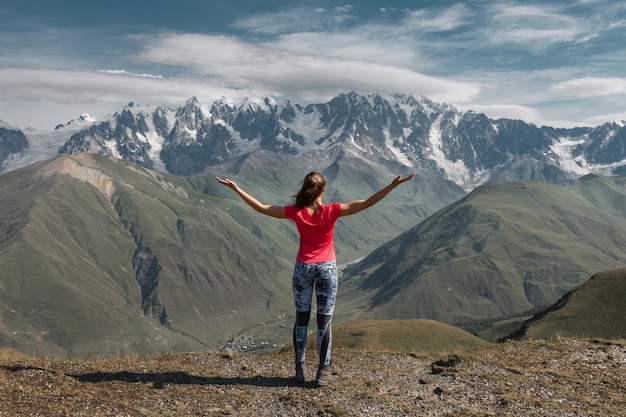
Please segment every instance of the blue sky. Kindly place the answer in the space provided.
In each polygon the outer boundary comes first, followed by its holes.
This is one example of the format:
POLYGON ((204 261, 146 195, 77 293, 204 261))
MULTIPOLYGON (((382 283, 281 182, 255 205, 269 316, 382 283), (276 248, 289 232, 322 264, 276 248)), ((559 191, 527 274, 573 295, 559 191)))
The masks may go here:
POLYGON ((446 102, 464 111, 471 109, 493 117, 518 118, 539 125, 563 127, 594 126, 610 121, 626 119, 626 1, 610 0, 527 1, 523 0, 429 1, 354 1, 350 2, 270 0, 232 1, 195 0, 153 1, 134 0, 101 2, 33 0, 3 0, 0 4, 0 120, 21 128, 51 129, 86 112, 98 118, 122 109, 127 103, 179 106, 194 95, 203 103, 219 97, 272 97, 304 105, 321 102, 348 91, 423 95, 436 102, 446 102))

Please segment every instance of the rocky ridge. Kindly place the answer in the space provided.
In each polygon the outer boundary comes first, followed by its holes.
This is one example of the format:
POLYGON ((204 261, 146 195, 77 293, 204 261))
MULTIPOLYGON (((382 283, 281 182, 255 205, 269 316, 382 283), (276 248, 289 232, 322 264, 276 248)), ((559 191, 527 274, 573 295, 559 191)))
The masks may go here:
MULTIPOLYGON (((604 175, 618 175, 626 171, 626 127, 624 122, 608 123, 601 126, 566 129, 534 126, 521 120, 505 119, 494 120, 473 111, 462 112, 447 104, 435 103, 424 97, 399 94, 387 95, 350 93, 339 95, 324 103, 301 105, 269 98, 238 101, 224 98, 201 104, 194 96, 176 110, 161 106, 130 103, 122 110, 90 125, 82 124, 80 131, 70 131, 73 125, 68 123, 66 141, 56 149, 50 149, 40 159, 47 159, 58 153, 73 155, 88 151, 127 160, 151 169, 182 175, 190 175, 253 151, 259 150, 290 155, 309 155, 319 161, 326 159, 329 164, 346 154, 376 163, 397 163, 433 176, 453 181, 467 191, 483 183, 536 180, 562 184, 589 173, 604 175)), ((35 142, 48 142, 44 136, 28 133, 30 145, 27 150, 21 145, 0 158, 1 169, 12 169, 34 158, 26 156, 35 148, 35 142)), ((0 130, 0 148, 14 145, 14 133, 0 130)))
POLYGON ((604 416, 626 416, 626 341, 555 339, 495 344, 460 352, 433 353, 407 352, 360 352, 336 349, 333 363, 340 383, 317 389, 312 381, 316 366, 310 362, 307 366, 308 383, 298 385, 292 381, 292 354, 289 346, 268 354, 196 353, 139 358, 97 359, 82 361, 57 361, 0 355, 0 415, 15 416, 55 415, 76 416, 271 416, 604 416))

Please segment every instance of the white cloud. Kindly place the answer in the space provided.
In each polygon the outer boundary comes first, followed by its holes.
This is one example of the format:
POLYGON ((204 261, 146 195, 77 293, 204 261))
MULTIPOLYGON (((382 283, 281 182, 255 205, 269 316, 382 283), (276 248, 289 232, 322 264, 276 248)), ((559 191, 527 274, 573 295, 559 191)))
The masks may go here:
POLYGON ((142 104, 166 105, 175 107, 181 105, 193 95, 205 99, 227 96, 237 98, 251 95, 255 92, 239 89, 231 89, 215 84, 205 84, 197 80, 136 76, 124 70, 109 72, 14 68, 0 68, 0 89, 3 93, 0 105, 0 118, 16 126, 48 129, 86 112, 98 118, 122 109, 124 105, 131 101, 142 104))
POLYGON ((21 107, 48 105, 57 109, 73 102, 71 117, 93 108, 119 110, 116 103, 180 104, 193 95, 206 100, 224 95, 287 98, 302 104, 321 101, 345 91, 421 94, 437 101, 485 112, 491 117, 521 118, 537 124, 589 122, 620 114, 626 79, 621 77, 624 64, 623 45, 613 39, 623 39, 625 3, 605 0, 552 1, 527 3, 520 0, 492 0, 414 9, 380 8, 378 16, 364 22, 359 4, 315 9, 302 6, 271 13, 263 13, 236 20, 232 27, 239 31, 238 35, 170 32, 143 34, 114 33, 98 27, 80 29, 33 27, 33 32, 0 33, 0 57, 6 68, 0 68, 0 119, 30 99, 37 103, 21 107), (106 36, 106 50, 94 48, 93 35, 106 36), (89 104, 82 112, 77 107, 89 104))
POLYGON ((61 102, 70 100, 83 102, 87 101, 124 102, 135 100, 136 97, 157 102, 179 102, 190 97, 193 91, 206 91, 207 87, 199 83, 180 79, 170 79, 166 80, 154 77, 138 77, 121 70, 119 74, 94 71, 44 70, 17 68, 0 68, 0 85, 5 100, 11 99, 54 100, 61 102))
POLYGON ((425 32, 442 32, 454 30, 460 27, 474 23, 475 14, 470 8, 463 4, 459 3, 446 8, 439 8, 423 9, 415 11, 408 10, 402 24, 406 30, 425 32))
POLYGON ((623 126, 626 121, 626 111, 622 112, 610 113, 606 114, 592 117, 586 119, 586 122, 591 126, 596 126, 605 123, 613 121, 621 121, 623 126))
POLYGON ((99 70, 96 72, 99 72, 117 75, 126 75, 139 77, 152 78, 162 79, 164 77, 161 75, 156 75, 145 73, 138 74, 123 70, 99 70))
POLYGON ((586 15, 577 15, 569 13, 566 9, 567 4, 523 4, 511 1, 490 3, 486 6, 487 20, 481 31, 483 40, 489 44, 500 45, 516 45, 534 52, 539 53, 556 44, 567 42, 578 42, 587 41, 597 36, 599 29, 593 19, 586 15))
MULTIPOLYGON (((165 78, 137 76, 123 70, 102 72, 97 71, 43 70, 16 68, 0 68, 0 86, 5 102, 31 100, 55 108, 54 120, 46 119, 44 123, 49 126, 59 122, 57 112, 64 107, 68 109, 68 118, 86 111, 98 117, 117 110, 130 101, 143 104, 180 105, 193 95, 204 101, 224 96, 236 98, 245 96, 260 97, 266 96, 287 97, 304 104, 326 100, 340 93, 353 90, 365 92, 422 94, 436 101, 466 101, 478 92, 476 87, 470 83, 455 82, 425 75, 406 69, 347 60, 306 56, 298 56, 288 62, 281 60, 279 65, 272 64, 272 59, 259 63, 263 59, 259 54, 241 58, 237 67, 216 65, 204 69, 207 82, 200 79, 165 78)), ((16 120, 12 115, 18 108, 2 108, 3 119, 19 126, 25 120, 16 120)), ((228 55, 219 60, 223 63, 235 58, 228 55)))
POLYGON ((349 5, 346 6, 336 7, 330 9, 318 8, 312 10, 305 7, 299 7, 282 10, 278 12, 259 14, 242 18, 234 22, 232 26, 237 29, 259 34, 270 34, 291 33, 300 31, 336 29, 340 27, 346 22, 354 20, 354 16, 352 15, 353 7, 349 5))
POLYGON ((608 27, 608 29, 615 29, 619 28, 626 27, 626 19, 623 19, 618 21, 610 23, 608 27))
MULTIPOLYGON (((359 60, 357 56, 350 55, 339 57, 320 54, 314 51, 300 52, 285 48, 283 42, 253 44, 234 37, 188 34, 170 34, 153 40, 140 55, 141 59, 153 64, 178 65, 189 68, 207 78, 219 80, 223 84, 265 91, 270 95, 295 97, 310 101, 317 100, 350 90, 390 93, 407 92, 425 95, 434 100, 442 100, 447 102, 466 101, 478 93, 478 87, 470 82, 462 82, 426 75, 408 68, 368 61, 366 56, 359 60)), ((376 49, 374 54, 382 54, 381 49, 376 49)))
POLYGON ((626 94, 626 78, 616 78, 584 77, 570 80, 559 83, 552 87, 552 91, 560 96, 569 97, 576 97, 580 98, 585 97, 601 96, 613 94, 626 94))

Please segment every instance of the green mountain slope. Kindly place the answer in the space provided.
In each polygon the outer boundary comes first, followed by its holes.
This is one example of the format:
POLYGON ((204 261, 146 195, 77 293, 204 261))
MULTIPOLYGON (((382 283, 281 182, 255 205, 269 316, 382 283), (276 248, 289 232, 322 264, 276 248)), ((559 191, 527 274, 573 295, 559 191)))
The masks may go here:
POLYGON ((548 309, 536 315, 525 323, 521 329, 509 337, 517 339, 551 339, 557 337, 570 337, 616 339, 626 339, 626 323, 624 319, 626 312, 626 268, 615 269, 594 274, 590 279, 566 293, 560 300, 548 309))
POLYGON ((465 198, 439 211, 420 224, 376 250, 360 262, 347 268, 342 278, 340 312, 346 319, 363 318, 426 318, 457 325, 512 316, 551 305, 565 293, 595 272, 620 267, 626 263, 626 190, 624 177, 601 177, 589 176, 570 186, 557 186, 541 183, 488 184, 477 189, 465 198))
MULTIPOLYGON (((367 198, 387 185, 398 175, 408 175, 407 167, 398 164, 376 165, 351 155, 321 155, 317 158, 275 154, 270 152, 258 151, 214 167, 204 175, 186 177, 196 188, 208 194, 238 201, 237 195, 214 181, 214 175, 224 176, 233 179, 246 190, 263 202, 275 204, 291 204, 304 176, 311 171, 319 171, 327 178, 327 191, 324 197, 324 203, 343 202, 367 198)), ((389 196, 373 207, 357 215, 343 218, 337 222, 335 235, 338 263, 345 264, 365 256, 375 249, 414 226, 436 211, 462 198, 466 193, 453 183, 418 173, 413 179, 394 190, 389 196)), ((278 228, 287 228, 290 233, 296 233, 290 222, 278 222, 278 228)))
MULTIPOLYGON (((237 335, 254 334, 279 343, 289 342, 293 311, 290 282, 298 235, 292 222, 269 218, 252 211, 231 191, 215 182, 214 175, 229 176, 265 203, 289 204, 305 172, 320 169, 329 181, 325 202, 344 201, 367 197, 387 184, 396 174, 406 174, 401 166, 376 166, 349 155, 339 155, 327 161, 257 151, 213 168, 210 172, 188 177, 160 174, 127 162, 95 155, 59 156, 0 176, 0 345, 33 355, 66 357, 107 356, 212 349, 237 335)), ((336 318, 337 324, 359 318, 382 319, 426 318, 460 326, 514 316, 550 305, 594 273, 623 266, 626 262, 626 178, 589 176, 568 187, 536 183, 488 184, 467 195, 453 184, 418 175, 373 208, 339 221, 335 232, 339 264, 363 260, 343 269, 336 318)), ((377 337, 390 338, 382 330, 377 337)), ((344 343, 357 343, 348 336, 344 343)))
POLYGON ((272 319, 291 310, 289 288, 281 284, 288 279, 289 266, 284 261, 285 253, 273 253, 274 247, 234 221, 228 214, 229 202, 205 196, 192 188, 181 178, 164 176, 125 162, 84 154, 73 158, 61 156, 0 177, 2 216, 2 239, 0 243, 1 333, 4 344, 29 353, 80 357, 91 354, 111 355, 201 349, 226 339, 254 322, 272 319))
MULTIPOLYGON (((160 174, 123 161, 91 154, 56 157, 0 176, 0 344, 29 354, 64 357, 157 353, 167 351, 189 351, 215 347, 244 332, 257 331, 265 337, 288 341, 293 312, 290 279, 297 246, 297 233, 292 222, 268 218, 251 210, 231 191, 214 181, 215 174, 230 176, 261 200, 277 204, 288 204, 312 161, 260 152, 228 162, 211 172, 191 177, 160 174)), ((359 219, 338 226, 340 262, 348 262, 365 254, 465 193, 445 182, 449 188, 440 200, 421 201, 409 187, 359 219)), ((349 158, 340 158, 331 166, 322 167, 330 180, 328 201, 349 196, 367 197, 395 176, 349 158)), ((423 176, 413 186, 433 190, 439 186, 423 176)))

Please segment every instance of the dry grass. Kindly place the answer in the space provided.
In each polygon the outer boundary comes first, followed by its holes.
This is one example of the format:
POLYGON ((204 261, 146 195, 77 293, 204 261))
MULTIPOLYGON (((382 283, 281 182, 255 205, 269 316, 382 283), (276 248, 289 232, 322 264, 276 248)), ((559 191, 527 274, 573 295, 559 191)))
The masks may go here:
MULTIPOLYGON (((311 381, 299 386, 291 381, 293 358, 287 348, 268 354, 226 354, 219 352, 69 361, 56 361, 16 356, 5 350, 0 356, 0 416, 218 416, 222 415, 251 416, 624 416, 626 408, 626 343, 575 339, 549 341, 527 341, 485 346, 463 351, 427 355, 387 352, 359 352, 337 349, 333 362, 340 382, 332 387, 315 388, 311 381)), ((315 369, 311 357, 307 368, 309 380, 313 377, 315 369)))

